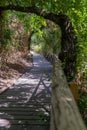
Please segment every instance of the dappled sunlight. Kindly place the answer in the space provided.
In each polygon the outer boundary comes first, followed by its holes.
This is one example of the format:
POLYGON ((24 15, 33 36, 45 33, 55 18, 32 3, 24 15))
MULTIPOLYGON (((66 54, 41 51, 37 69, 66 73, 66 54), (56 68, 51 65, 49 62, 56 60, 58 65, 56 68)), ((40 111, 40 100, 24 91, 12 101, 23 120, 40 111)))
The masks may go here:
POLYGON ((0 118, 4 118, 8 119, 9 118, 13 120, 14 118, 14 117, 6 112, 0 112, 0 118))
POLYGON ((10 122, 8 120, 4 119, 0 119, 0 127, 6 128, 6 129, 10 128, 10 122))
POLYGON ((72 98, 64 97, 59 98, 64 102, 69 102, 73 101, 72 98))
POLYGON ((0 103, 0 107, 8 107, 10 103, 0 103))
POLYGON ((37 70, 40 69, 47 70, 49 68, 50 69, 51 68, 52 70, 52 65, 47 61, 46 61, 44 57, 40 60, 37 56, 36 56, 34 64, 34 66, 37 70))
POLYGON ((13 126, 15 129, 16 123, 18 127, 17 128, 25 130, 25 129, 27 130, 27 127, 29 127, 29 125, 36 124, 41 124, 48 123, 48 122, 50 119, 51 101, 51 97, 52 75, 52 67, 44 58, 40 57, 37 58, 37 57, 38 56, 34 57, 34 67, 30 70, 32 71, 27 72, 23 75, 16 81, 14 82, 13 86, 9 88, 6 92, 1 95, 0 96, 0 112, 1 112, 0 116, 2 119, 0 124, 1 124, 0 128, 2 128, 2 127, 7 129, 12 130, 13 126), (35 59, 36 58, 38 59, 35 59))
POLYGON ((18 99, 18 97, 10 96, 8 96, 7 99, 18 99))

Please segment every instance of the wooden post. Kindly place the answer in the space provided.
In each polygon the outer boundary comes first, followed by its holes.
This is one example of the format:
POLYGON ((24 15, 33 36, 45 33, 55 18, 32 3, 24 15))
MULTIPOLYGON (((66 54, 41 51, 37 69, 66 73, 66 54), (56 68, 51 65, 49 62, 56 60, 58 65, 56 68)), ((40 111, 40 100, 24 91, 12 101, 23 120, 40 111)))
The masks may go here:
POLYGON ((69 85, 69 87, 71 91, 76 102, 77 104, 78 102, 78 85, 74 82, 70 82, 69 85))
POLYGON ((65 76, 62 70, 60 61, 58 60, 56 60, 54 64, 53 71, 53 79, 52 96, 52 104, 51 121, 50 130, 86 130, 86 128, 84 124, 80 114, 78 110, 78 108, 73 97, 71 92, 68 86, 68 84, 66 80, 65 76))

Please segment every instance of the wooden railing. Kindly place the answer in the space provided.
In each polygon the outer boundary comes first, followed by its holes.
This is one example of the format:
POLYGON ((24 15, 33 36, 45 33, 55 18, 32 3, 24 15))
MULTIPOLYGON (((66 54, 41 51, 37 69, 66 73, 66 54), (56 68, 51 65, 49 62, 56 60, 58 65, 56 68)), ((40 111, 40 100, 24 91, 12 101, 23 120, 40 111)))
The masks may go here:
POLYGON ((51 52, 44 51, 43 54, 46 59, 52 64, 53 64, 56 59, 57 61, 57 56, 53 54, 49 53, 51 52))
MULTIPOLYGON (((53 78, 52 95, 52 104, 51 117, 50 130, 87 130, 84 124, 80 114, 76 103, 67 83, 66 78, 61 67, 61 63, 59 59, 57 58, 54 59, 56 60, 53 59, 54 62, 53 67, 53 78)), ((48 58, 51 57, 50 55, 48 58)), ((46 56, 46 53, 45 54, 46 56)))

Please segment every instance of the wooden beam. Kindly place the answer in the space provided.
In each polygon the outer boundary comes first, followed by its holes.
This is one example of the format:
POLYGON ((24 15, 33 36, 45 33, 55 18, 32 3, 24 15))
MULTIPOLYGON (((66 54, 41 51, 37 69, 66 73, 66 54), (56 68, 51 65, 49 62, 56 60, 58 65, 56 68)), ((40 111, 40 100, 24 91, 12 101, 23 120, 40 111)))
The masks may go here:
POLYGON ((73 95, 72 95, 67 82, 64 74, 62 70, 60 61, 58 60, 56 60, 54 64, 53 75, 53 79, 52 96, 52 104, 51 121, 51 126, 50 130, 86 130, 86 128, 84 124, 80 114, 77 106, 74 100, 73 95))

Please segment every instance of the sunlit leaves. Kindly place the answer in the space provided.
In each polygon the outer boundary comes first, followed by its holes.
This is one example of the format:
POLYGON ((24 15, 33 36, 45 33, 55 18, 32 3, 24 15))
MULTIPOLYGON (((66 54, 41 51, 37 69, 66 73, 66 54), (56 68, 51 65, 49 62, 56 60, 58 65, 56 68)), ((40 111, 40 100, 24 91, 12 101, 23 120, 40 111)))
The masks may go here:
POLYGON ((40 36, 42 34, 41 30, 42 32, 42 30, 46 25, 46 20, 35 15, 32 15, 30 19, 30 23, 31 27, 30 25, 31 29, 32 30, 39 33, 40 36))
MULTIPOLYGON (((82 52, 84 52, 84 57, 87 57, 86 51, 87 53, 86 46, 87 40, 86 35, 87 37, 87 0, 0 0, 0 5, 18 5, 23 7, 34 6, 43 11, 44 9, 47 12, 52 12, 56 14, 57 14, 61 13, 69 16, 71 20, 74 27, 74 29, 78 38, 78 43, 79 47, 83 46, 85 45, 86 47, 82 47, 82 52)), ((46 24, 45 20, 41 18, 36 16, 36 15, 29 16, 28 15, 24 16, 24 19, 22 15, 19 16, 22 22, 25 22, 26 20, 25 29, 28 30, 28 27, 31 31, 33 30, 39 34, 41 37, 42 33, 42 27, 43 29, 46 25, 46 24), (29 24, 31 25, 29 28, 29 24), (27 16, 28 16, 29 17, 25 17, 27 16), (21 19, 23 18, 23 20, 21 19)), ((81 55, 79 55, 79 59, 82 59, 82 62, 84 62, 82 53, 80 51, 81 55)), ((10 15, 9 17, 11 17, 10 15)))

